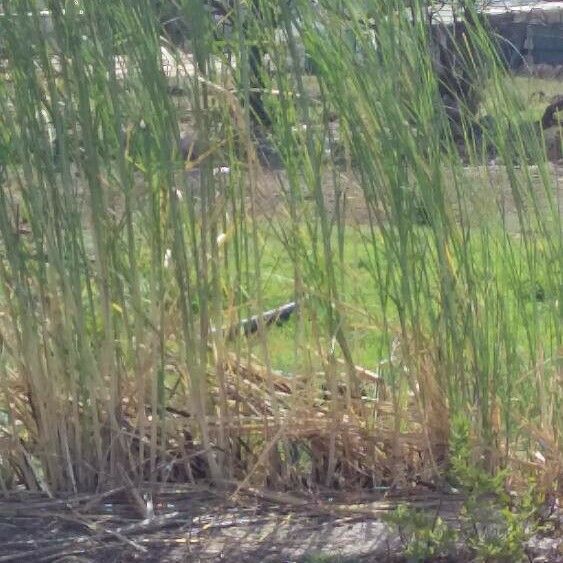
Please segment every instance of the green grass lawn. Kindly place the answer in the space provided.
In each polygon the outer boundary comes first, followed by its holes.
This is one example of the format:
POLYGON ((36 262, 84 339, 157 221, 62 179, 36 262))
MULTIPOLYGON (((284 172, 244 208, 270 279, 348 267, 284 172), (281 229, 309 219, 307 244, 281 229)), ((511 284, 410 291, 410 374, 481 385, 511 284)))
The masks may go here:
MULTIPOLYGON (((345 316, 348 339, 356 364, 378 372, 380 362, 388 361, 393 335, 400 336, 400 325, 396 309, 389 297, 395 291, 390 286, 388 294, 381 284, 375 269, 385 269, 385 259, 380 257, 378 265, 374 261, 368 226, 352 226, 347 228, 344 243, 343 262, 338 264, 338 274, 344 274, 339 305, 345 316)), ((522 268, 526 262, 524 242, 517 232, 507 237, 500 228, 492 229, 488 225, 481 237, 477 236, 472 240, 471 256, 474 267, 482 283, 492 283, 510 314, 537 314, 538 338, 543 338, 540 332, 545 331, 546 342, 555 328, 554 323, 558 292, 551 269, 557 265, 544 263, 539 255, 533 279, 514 280, 511 273, 513 267, 522 268), (507 263, 507 250, 512 255, 507 263)), ((266 307, 276 307, 294 299, 294 268, 286 249, 275 233, 279 230, 264 223, 261 240, 261 266, 264 283, 262 288, 266 307)), ((299 373, 303 367, 296 344, 296 321, 295 316, 285 326, 269 328, 267 339, 269 355, 273 368, 290 373, 299 373)), ((419 242, 414 259, 421 264, 432 255, 430 231, 425 226, 414 229, 419 242)), ((429 291, 436 296, 436 301, 421 306, 421 314, 428 313, 431 319, 439 309, 439 281, 437 272, 429 271, 429 291)), ((520 351, 525 357, 527 331, 520 326, 518 338, 520 351)), ((308 297, 315 297, 315 287, 308 287, 308 297)), ((258 337, 251 337, 258 351, 258 337)), ((316 368, 321 370, 322 362, 317 358, 316 368)), ((337 242, 335 234, 332 243, 336 248, 337 242)), ((309 252, 309 259, 314 262, 313 254, 309 252)), ((323 341, 328 344, 326 334, 323 341)))
POLYGON ((537 120, 541 118, 547 105, 554 96, 563 95, 563 82, 559 80, 547 79, 542 79, 531 76, 514 76, 509 79, 511 86, 518 91, 527 107, 527 115, 532 119, 537 120))

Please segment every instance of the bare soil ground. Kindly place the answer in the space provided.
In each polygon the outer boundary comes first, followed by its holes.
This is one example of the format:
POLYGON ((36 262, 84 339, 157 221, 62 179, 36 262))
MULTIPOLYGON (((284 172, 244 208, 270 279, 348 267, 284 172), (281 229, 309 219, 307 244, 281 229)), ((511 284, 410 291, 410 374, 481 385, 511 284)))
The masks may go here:
MULTIPOLYGON (((513 194, 504 166, 495 164, 484 167, 468 167, 464 170, 463 189, 466 193, 471 210, 471 219, 477 225, 497 214, 502 210, 508 229, 513 232, 519 232, 518 216, 513 194), (496 205, 490 206, 490 194, 494 194, 496 205)), ((348 224, 365 225, 369 223, 369 214, 360 182, 352 169, 347 170, 341 167, 334 168, 329 166, 324 174, 323 185, 325 204, 329 212, 334 212, 337 202, 342 207, 342 198, 347 198, 344 206, 346 220, 348 224)), ((257 177, 257 209, 267 218, 283 218, 288 208, 283 191, 288 190, 288 180, 284 171, 263 167, 257 177)), ((555 190, 552 196, 559 209, 563 209, 563 162, 555 164, 548 164, 548 168, 555 190)), ((525 171, 523 167, 519 172, 523 180, 529 174, 532 184, 537 186, 537 196, 540 207, 548 206, 540 168, 532 164, 525 171)), ((453 209, 457 208, 456 195, 453 186, 447 197, 451 198, 453 209)), ((376 218, 372 219, 384 219, 384 213, 382 209, 376 218)), ((305 198, 311 200, 311 206, 314 206, 313 195, 305 198)))
MULTIPOLYGON (((0 503, 0 562, 128 563, 137 561, 170 563, 207 561, 266 562, 331 561, 404 561, 402 554, 404 546, 396 530, 384 521, 384 515, 400 504, 428 511, 455 526, 463 499, 461 494, 443 494, 426 490, 414 490, 409 494, 384 495, 376 493, 320 495, 315 498, 247 490, 234 497, 231 491, 185 485, 160 487, 152 497, 154 512, 148 516, 137 493, 121 488, 111 495, 81 496, 56 500, 27 493, 4 498, 0 503)), ((536 538, 526 547, 531 561, 562 561, 560 539, 536 538)), ((470 561, 468 550, 459 545, 444 561, 470 561)))
POLYGON ((0 561, 59 562, 126 562, 139 561, 154 562, 207 561, 300 561, 311 555, 335 556, 345 560, 400 561, 401 542, 396 532, 382 520, 382 515, 403 502, 435 511, 445 519, 454 519, 463 499, 458 495, 440 495, 419 493, 408 496, 385 498, 377 494, 308 499, 301 497, 272 493, 261 497, 245 494, 235 499, 227 493, 188 486, 168 486, 153 496, 154 515, 147 518, 140 514, 138 503, 125 491, 118 491, 113 496, 85 497, 52 500, 32 495, 10 497, 0 502, 0 561))

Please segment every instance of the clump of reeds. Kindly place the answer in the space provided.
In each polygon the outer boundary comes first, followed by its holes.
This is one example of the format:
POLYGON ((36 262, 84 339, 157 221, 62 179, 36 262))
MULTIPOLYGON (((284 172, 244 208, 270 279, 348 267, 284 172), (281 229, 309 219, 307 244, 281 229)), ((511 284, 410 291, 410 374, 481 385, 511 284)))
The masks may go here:
POLYGON ((485 25, 468 10, 463 34, 449 44, 473 89, 467 99, 436 70, 433 37, 424 5, 384 1, 371 13, 352 2, 256 2, 252 11, 237 1, 216 21, 201 2, 178 1, 178 17, 190 23, 189 56, 164 36, 152 1, 99 3, 49 3, 52 28, 46 29, 35 2, 10 2, 0 22, 5 64, 1 83, 0 296, 0 485, 7 489, 18 484, 50 491, 104 489, 120 481, 230 479, 276 486, 386 486, 439 475, 447 468, 448 434, 452 413, 470 420, 475 461, 492 470, 514 463, 556 476, 559 462, 561 222, 553 176, 543 154, 542 138, 517 125, 520 101, 508 86, 485 25), (293 367, 291 375, 277 372, 272 353, 279 348, 279 333, 258 323, 256 336, 228 338, 232 326, 277 304, 269 292, 272 236, 284 267, 284 300, 299 304, 295 317, 284 329, 283 352, 293 367), (196 171, 182 160, 179 138, 186 128, 204 145, 196 171), (502 167, 483 166, 483 146, 474 134, 485 106, 495 118, 483 134, 502 167), (358 335, 374 344, 369 366, 357 366, 355 344, 358 335), (283 166, 277 175, 264 176, 264 139, 283 166), (271 124, 267 134, 253 115, 259 93, 271 124), (268 54, 270 71, 252 75, 253 55, 268 54), (350 259, 352 240, 363 257, 361 276, 350 259), (361 218, 348 210, 353 198, 361 202, 361 218), (486 103, 475 103, 475 89, 487 93, 486 103), (454 124, 445 98, 456 100, 454 124), (463 142, 470 167, 459 155, 463 142))

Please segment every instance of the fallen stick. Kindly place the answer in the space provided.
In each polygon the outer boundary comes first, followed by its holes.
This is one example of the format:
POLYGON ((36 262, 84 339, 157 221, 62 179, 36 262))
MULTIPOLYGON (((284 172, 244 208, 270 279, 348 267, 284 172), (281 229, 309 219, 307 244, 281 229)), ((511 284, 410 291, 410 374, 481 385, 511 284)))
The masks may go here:
POLYGON ((256 333, 259 329, 261 323, 264 328, 273 324, 281 325, 287 322, 297 307, 296 302, 291 302, 276 308, 240 321, 239 323, 233 325, 227 329, 212 329, 212 334, 224 331, 227 340, 232 340, 241 335, 246 337, 256 333))

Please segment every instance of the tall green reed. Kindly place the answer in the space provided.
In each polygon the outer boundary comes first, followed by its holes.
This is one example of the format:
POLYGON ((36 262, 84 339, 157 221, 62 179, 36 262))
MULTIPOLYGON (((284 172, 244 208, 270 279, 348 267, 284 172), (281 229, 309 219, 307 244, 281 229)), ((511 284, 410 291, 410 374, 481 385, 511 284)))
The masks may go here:
MULTIPOLYGON (((226 15, 233 25, 226 40, 201 1, 179 1, 178 14, 191 29, 191 59, 163 37, 153 3, 120 1, 101 6, 49 2, 53 31, 49 42, 34 1, 5 5, 1 24, 8 67, 3 79, 1 140, 6 168, 0 198, 2 306, 2 432, 10 446, 1 459, 30 487, 53 490, 105 488, 130 476, 137 480, 195 479, 191 459, 199 456, 212 480, 255 478, 273 484, 295 472, 295 442, 309 458, 319 455, 319 481, 338 484, 337 474, 350 476, 350 485, 365 471, 387 480, 378 463, 407 465, 409 430, 422 432, 421 448, 434 472, 446 456, 450 412, 474 421, 475 442, 491 469, 535 444, 538 431, 557 440, 560 420, 557 363, 561 345, 560 318, 561 224, 553 177, 542 155, 542 138, 518 123, 519 100, 508 88, 485 25, 476 17, 467 22, 466 41, 454 47, 467 75, 486 95, 495 123, 484 135, 504 167, 484 168, 478 144, 463 164, 441 96, 424 5, 384 2, 373 12, 351 1, 291 4, 256 1, 253 10, 236 1, 226 15), (260 327, 256 338, 228 343, 219 328, 267 308, 269 271, 264 267, 273 234, 290 266, 287 300, 297 300, 300 310, 285 352, 294 358, 291 399, 281 403, 275 392, 276 375, 271 352, 279 336, 260 327), (380 364, 393 414, 391 435, 382 427, 384 416, 362 402, 354 342, 357 323, 369 324, 368 337, 379 344, 371 368, 380 364), (260 431, 247 433, 249 389, 231 377, 233 363, 262 362, 270 410, 261 414, 260 431), (263 180, 252 136, 265 136, 254 123, 251 99, 261 87, 272 124, 270 140, 280 154, 284 170, 263 180), (326 390, 330 395, 325 451, 314 455, 315 435, 295 440, 293 428, 326 390), (186 173, 178 151, 180 128, 187 123, 207 149, 198 174, 186 173), (179 106, 172 99, 162 70, 164 44, 187 95, 179 106), (249 55, 256 47, 269 55, 271 72, 253 78, 249 55), (358 288, 349 242, 360 245, 367 269, 358 288), (336 150, 328 117, 335 112, 346 164, 334 165, 336 150), (351 439, 350 420, 356 421, 367 452, 359 455, 351 439), (300 47, 304 45, 317 77, 308 76, 300 47), (361 219, 348 209, 355 196, 361 198, 361 219), (23 235, 15 221, 25 218, 32 233, 23 235), (231 167, 228 178, 213 173, 221 163, 231 167), (545 299, 536 299, 535 287, 541 287, 545 299), (416 219, 422 208, 427 226, 416 219), (126 70, 115 68, 116 55, 126 70)), ((479 117, 470 101, 461 101, 459 129, 470 147, 479 117)))

